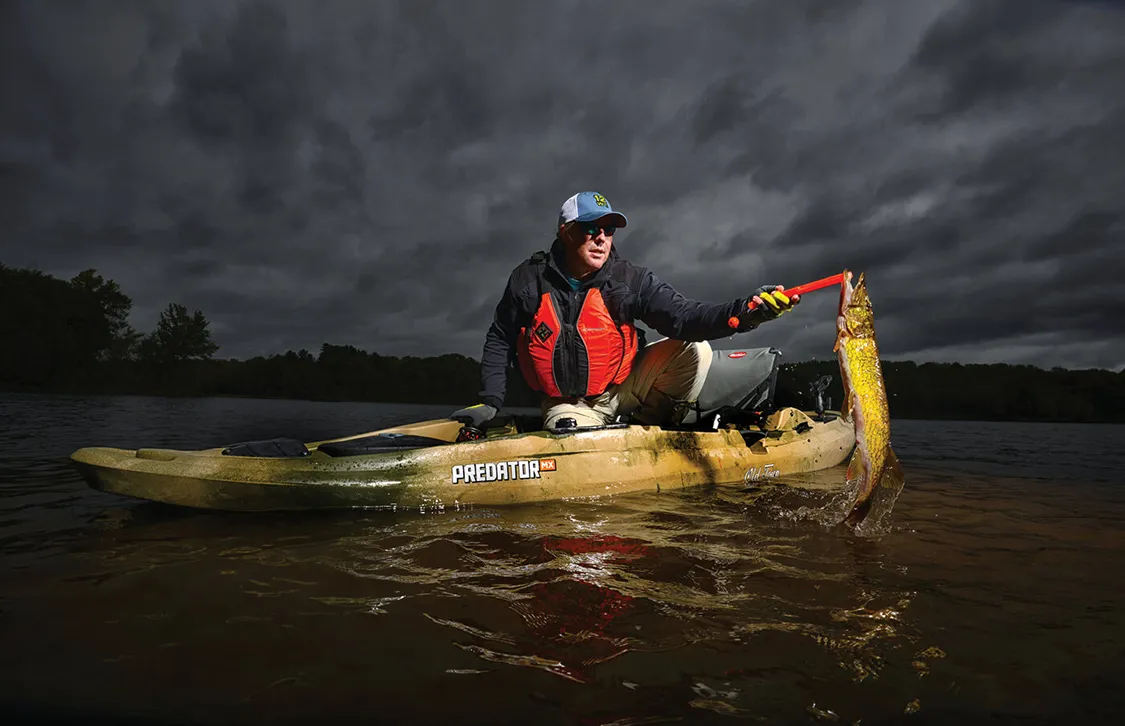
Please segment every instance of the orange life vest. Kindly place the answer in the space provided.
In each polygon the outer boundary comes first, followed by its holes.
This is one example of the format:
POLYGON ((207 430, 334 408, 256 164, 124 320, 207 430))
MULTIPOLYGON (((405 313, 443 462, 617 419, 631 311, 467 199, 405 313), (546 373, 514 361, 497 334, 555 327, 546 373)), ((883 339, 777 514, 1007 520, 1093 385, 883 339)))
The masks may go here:
POLYGON ((552 397, 598 396, 611 385, 622 383, 630 373, 637 351, 637 330, 630 322, 618 324, 613 320, 599 289, 591 288, 585 294, 575 324, 568 324, 561 320, 551 294, 543 293, 530 325, 521 329, 517 353, 522 374, 530 387, 552 397))

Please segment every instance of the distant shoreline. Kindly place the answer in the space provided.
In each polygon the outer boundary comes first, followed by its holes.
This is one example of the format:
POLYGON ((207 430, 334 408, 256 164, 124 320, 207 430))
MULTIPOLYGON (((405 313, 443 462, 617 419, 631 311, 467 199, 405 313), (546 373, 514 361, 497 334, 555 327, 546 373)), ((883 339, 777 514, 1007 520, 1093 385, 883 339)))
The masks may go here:
MULTIPOLYGON (((294 392, 280 392, 270 395, 237 391, 193 390, 164 390, 148 385, 143 388, 105 383, 85 386, 69 385, 14 385, 0 381, 0 395, 124 397, 180 399, 221 399, 306 402, 313 403, 369 403, 393 405, 446 406, 451 410, 476 401, 471 393, 440 400, 433 397, 407 396, 402 388, 397 391, 400 395, 392 398, 348 395, 348 391, 339 391, 334 395, 301 395, 294 392)), ((883 362, 893 419, 956 422, 1007 423, 1042 423, 1125 424, 1125 404, 1121 389, 1125 373, 1101 372, 1116 379, 1117 387, 1105 390, 1107 401, 1121 401, 1116 409, 1098 412, 1098 416, 1085 417, 1077 416, 1024 415, 1000 416, 994 411, 980 410, 978 414, 955 407, 943 411, 932 405, 919 410, 916 401, 913 410, 900 399, 910 394, 891 385, 891 381, 900 378, 893 362, 883 362)), ((785 364, 779 372, 778 405, 792 405, 807 409, 813 409, 812 401, 800 393, 800 381, 814 380, 817 375, 834 375, 833 383, 828 392, 831 408, 838 408, 842 394, 834 360, 785 364)), ((504 408, 538 408, 534 395, 525 389, 513 391, 514 400, 504 408)), ((1084 371, 1047 371, 1030 367, 1020 367, 1035 378, 1066 375, 1082 375, 1084 371)), ((907 364, 907 370, 933 366, 935 371, 947 366, 951 370, 966 369, 960 364, 907 364)), ((983 408, 988 399, 974 399, 983 408)), ((206 366, 213 361, 198 361, 194 364, 206 366)), ((1005 364, 990 364, 1006 368, 1005 364)), ((1045 392, 1047 399, 1055 398, 1045 392)), ((242 361, 224 361, 228 364, 242 361)))
MULTIPOLYGON (((347 345, 322 344, 317 352, 299 350, 248 359, 219 359, 204 312, 170 302, 152 332, 140 334, 127 323, 132 301, 116 283, 89 269, 66 281, 36 271, 0 266, 0 308, 24 312, 0 320, 0 390, 83 395, 131 395, 177 397, 221 397, 329 402, 366 402, 460 406, 477 403, 481 381, 480 361, 455 353, 427 357, 382 355, 347 345)), ((1125 371, 1044 369, 1028 365, 939 363, 883 360, 881 364, 892 416, 901 419, 1033 422, 1125 423, 1125 371)), ((775 404, 811 409, 817 405, 811 385, 827 377, 832 381, 824 392, 828 409, 841 404, 843 396, 838 362, 833 358, 781 364, 776 380, 775 404)), ((539 398, 513 369, 508 372, 507 407, 538 406, 539 398)))

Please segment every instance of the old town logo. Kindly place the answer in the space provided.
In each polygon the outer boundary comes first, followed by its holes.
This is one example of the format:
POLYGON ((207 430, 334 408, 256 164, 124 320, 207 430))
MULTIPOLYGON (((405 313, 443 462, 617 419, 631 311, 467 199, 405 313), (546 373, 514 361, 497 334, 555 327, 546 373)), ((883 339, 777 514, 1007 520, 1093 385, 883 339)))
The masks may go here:
POLYGON ((541 322, 539 326, 534 330, 535 334, 540 340, 544 342, 553 334, 553 330, 544 322, 541 322))
POLYGON ((537 460, 521 460, 459 465, 454 465, 451 470, 451 480, 452 484, 465 483, 482 483, 512 480, 540 479, 543 472, 553 472, 557 470, 556 459, 539 459, 537 460))
POLYGON ((748 484, 779 479, 781 474, 780 470, 776 469, 774 464, 770 463, 760 467, 752 467, 747 470, 744 475, 744 481, 748 484))

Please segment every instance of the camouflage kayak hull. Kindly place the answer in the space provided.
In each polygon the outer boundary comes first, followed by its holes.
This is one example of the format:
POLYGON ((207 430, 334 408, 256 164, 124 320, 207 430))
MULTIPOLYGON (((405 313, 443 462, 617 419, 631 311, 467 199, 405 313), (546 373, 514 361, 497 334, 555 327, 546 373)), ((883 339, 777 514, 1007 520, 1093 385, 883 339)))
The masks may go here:
POLYGON ((830 468, 843 462, 855 447, 855 425, 838 417, 821 423, 794 409, 784 409, 773 417, 779 426, 750 436, 736 430, 678 431, 634 425, 566 433, 539 431, 495 436, 479 441, 454 443, 460 424, 445 418, 310 444, 301 456, 239 456, 219 448, 202 450, 82 448, 71 456, 92 488, 105 492, 181 506, 232 511, 266 511, 352 508, 421 509, 479 505, 489 506, 597 497, 640 491, 658 491, 711 484, 784 483, 785 476, 830 468), (432 445, 354 455, 326 452, 352 441, 395 436, 428 438, 432 445))

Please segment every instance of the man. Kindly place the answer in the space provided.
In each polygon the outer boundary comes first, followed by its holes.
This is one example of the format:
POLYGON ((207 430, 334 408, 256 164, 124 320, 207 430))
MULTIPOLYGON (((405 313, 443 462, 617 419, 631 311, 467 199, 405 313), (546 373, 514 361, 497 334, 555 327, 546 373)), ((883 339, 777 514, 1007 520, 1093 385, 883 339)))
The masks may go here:
POLYGON ((560 210, 557 235, 549 252, 537 252, 514 269, 498 304, 483 349, 481 403, 454 412, 451 417, 485 429, 504 403, 507 365, 514 361, 531 388, 542 393, 543 428, 554 429, 561 421, 578 426, 605 425, 623 414, 645 425, 677 424, 700 393, 713 355, 708 342, 752 329, 792 309, 800 297, 788 298, 777 285, 760 287, 753 296, 715 305, 689 300, 647 270, 620 257, 612 242, 617 229, 627 226, 626 216, 614 210, 604 195, 582 191, 566 200, 560 210), (633 323, 638 320, 668 338, 646 346, 633 323), (744 313, 739 330, 732 330, 727 320, 744 313), (758 306, 747 314, 747 302, 752 299, 758 306))

